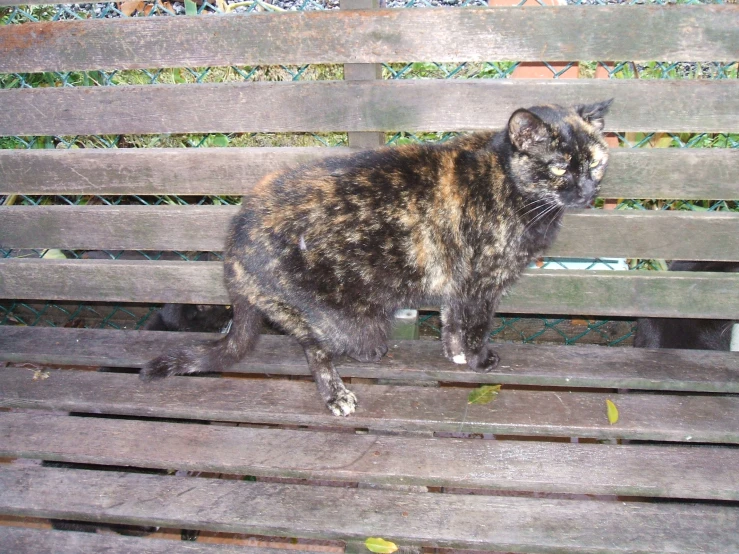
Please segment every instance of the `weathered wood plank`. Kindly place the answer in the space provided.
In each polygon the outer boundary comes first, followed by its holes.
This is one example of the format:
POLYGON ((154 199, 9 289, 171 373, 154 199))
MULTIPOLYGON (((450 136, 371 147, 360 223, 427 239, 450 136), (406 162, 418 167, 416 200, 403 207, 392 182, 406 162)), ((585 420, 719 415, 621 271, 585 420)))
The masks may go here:
POLYGON ((605 502, 435 494, 365 490, 179 477, 167 477, 92 471, 75 471, 43 468, 4 469, 0 473, 0 510, 15 515, 70 518, 268 535, 364 540, 368 536, 380 536, 400 544, 411 543, 433 546, 544 553, 580 552, 661 553, 733 552, 739 550, 739 512, 734 507, 706 505, 605 502))
MULTIPOLYGON (((230 221, 239 209, 234 206, 20 206, 0 207, 0 248, 12 249, 55 248, 78 250, 138 250, 221 251, 225 243, 230 221)), ((562 229, 547 256, 568 258, 613 257, 706 260, 739 260, 739 214, 711 212, 572 210, 565 215, 562 229)))
MULTIPOLYGON (((278 170, 334 155, 347 155, 352 149, 311 147, 301 148, 256 148, 177 149, 173 148, 136 149, 0 150, 0 194, 93 194, 108 195, 129 194, 146 195, 167 194, 196 195, 204 194, 243 195, 264 176, 278 170)), ((739 149, 640 149, 612 148, 609 168, 602 185, 601 196, 605 198, 739 199, 739 183, 735 175, 739 159, 739 149)))
POLYGON ((341 418, 331 415, 320 400, 314 383, 288 380, 218 379, 175 377, 154 383, 143 383, 134 375, 65 370, 50 370, 48 379, 33 381, 33 372, 22 368, 5 368, 0 373, 0 407, 25 408, 272 424, 364 428, 394 431, 441 431, 533 436, 616 438, 738 444, 739 440, 739 398, 728 396, 579 393, 504 389, 490 405, 468 405, 469 388, 444 387, 440 388, 351 384, 359 399, 359 407, 351 417, 341 418), (618 423, 610 426, 605 413, 605 398, 614 399, 621 413, 618 423))
POLYGON ((612 131, 739 132, 739 111, 734 100, 739 92, 739 80, 594 80, 483 79, 479 80, 426 80, 263 82, 212 84, 18 89, 0 90, 0 135, 61 135, 238 132, 425 131, 489 130, 504 127, 514 108, 551 103, 567 105, 599 101, 612 97, 616 99, 606 122, 606 129, 612 131), (82 104, 85 108, 83 118, 78 110, 82 104))
POLYGON ((608 198, 703 199, 739 199, 739 181, 736 176, 736 168, 739 164, 739 149, 645 148, 641 149, 611 149, 611 154, 608 171, 602 184, 601 197, 608 198))
POLYGON ((739 259, 739 214, 708 212, 701 213, 669 211, 607 210, 582 210, 566 214, 560 233, 546 255, 556 257, 598 257, 715 260, 739 259), (736 240, 726 234, 737 234, 736 240))
POLYGON ((538 10, 511 8, 443 10, 348 10, 187 18, 127 18, 84 21, 27 23, 0 27, 0 69, 1 73, 175 67, 325 63, 364 63, 430 61, 444 62, 521 60, 526 61, 621 60, 688 61, 735 60, 739 38, 739 12, 730 6, 672 7, 623 6, 592 9, 564 6, 538 10), (670 35, 654 36, 654 28, 672 29, 670 35))
POLYGON ((0 453, 4 456, 93 464, 186 470, 268 477, 281 477, 386 484, 441 486, 519 491, 729 500, 739 500, 739 451, 731 448, 696 448, 680 446, 628 446, 512 441, 485 441, 462 439, 440 439, 264 429, 70 417, 44 414, 0 414, 0 453))
MULTIPOLYGON (((492 373, 480 374, 448 362, 442 355, 440 341, 389 341, 390 353, 379 363, 363 363, 343 359, 337 363, 341 375, 353 377, 430 381, 583 387, 739 393, 739 355, 727 352, 684 350, 658 350, 588 346, 563 346, 496 344, 502 362, 492 373)), ((138 331, 118 331, 94 329, 39 328, 0 326, 0 360, 18 363, 131 367, 139 367, 162 352, 218 337, 218 334, 138 331)), ((263 334, 255 351, 244 360, 227 370, 236 373, 266 373, 274 375, 309 375, 303 351, 291 337, 263 334)))
MULTIPOLYGON (((739 311, 739 274, 695 272, 605 271, 543 270, 527 270, 501 302, 499 313, 572 314, 615 316, 706 318, 733 319, 739 311)), ((160 262, 150 261, 10 259, 0 259, 0 298, 25 299, 167 303, 230 304, 223 282, 223 268, 220 262, 160 262)))
MULTIPOLYGON (((100 535, 92 533, 85 533, 0 526, 0 542, 5 552, 16 554, 37 554, 41 552, 57 554, 101 553, 110 554, 284 554, 284 550, 225 544, 210 544, 164 540, 150 540, 111 534, 100 535)), ((307 554, 307 551, 296 550, 294 554, 307 554)))

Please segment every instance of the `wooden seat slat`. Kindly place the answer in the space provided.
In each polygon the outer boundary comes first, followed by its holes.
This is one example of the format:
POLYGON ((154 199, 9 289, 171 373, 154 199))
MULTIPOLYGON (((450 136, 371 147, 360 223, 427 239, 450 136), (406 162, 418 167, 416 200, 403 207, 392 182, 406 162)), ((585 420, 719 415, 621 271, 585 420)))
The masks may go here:
MULTIPOLYGON (((0 193, 11 194, 151 195, 164 194, 198 195, 202 194, 243 195, 263 177, 275 171, 330 156, 345 155, 353 150, 345 147, 233 147, 229 148, 150 148, 43 150, 0 150, 0 193)), ((649 149, 612 148, 610 154, 609 168, 603 181, 600 196, 604 198, 699 199, 739 199, 739 185, 735 169, 739 163, 739 149, 654 148, 649 149)))
POLYGON ((739 93, 739 81, 732 79, 706 80, 576 79, 470 79, 460 80, 414 79, 410 80, 268 82, 177 85, 37 88, 0 90, 0 135, 55 135, 270 132, 399 131, 421 132, 500 129, 506 124, 513 108, 554 103, 569 105, 616 99, 605 125, 607 131, 739 132, 739 116, 734 100, 739 93), (79 105, 85 105, 84 117, 80 117, 79 105))
MULTIPOLYGON (((57 248, 79 250, 221 251, 225 243, 230 221, 238 212, 237 206, 127 206, 79 206, 54 205, 50 206, 20 206, 0 207, 0 248, 9 249, 57 248)), ((636 210, 571 210, 564 216, 562 228, 555 242, 547 252, 547 256, 569 258, 625 258, 711 260, 739 260, 739 213, 636 210)))
POLYGON ((532 11, 513 8, 446 10, 351 10, 216 17, 117 18, 63 23, 47 22, 0 26, 0 73, 174 67, 194 67, 271 64, 408 62, 415 61, 455 62, 520 60, 525 61, 620 60, 693 61, 734 59, 739 38, 739 14, 729 6, 705 6, 701 11, 687 5, 666 10, 657 6, 624 6, 589 9, 565 6, 532 11), (655 35, 654 28, 679 29, 675 35, 655 35), (44 36, 45 41, 28 40, 35 36, 44 36), (511 40, 511 29, 516 29, 516 40, 511 40), (701 33, 690 32, 697 27, 704 29, 701 33))
MULTIPOLYGON (((84 533, 0 526, 0 543, 5 551, 15 554, 37 554, 41 553, 66 554, 96 553, 115 554, 285 554, 284 550, 227 544, 215 544, 180 542, 169 540, 149 540, 111 534, 103 535, 84 533)), ((291 554, 307 554, 306 550, 290 550, 291 554)))
MULTIPOLYGON (((390 354, 379 363, 363 363, 345 359, 336 363, 341 375, 349 377, 433 381, 575 387, 617 388, 728 393, 739 393, 739 354, 726 352, 686 350, 656 350, 591 346, 562 346, 507 344, 496 344, 502 362, 490 373, 477 373, 449 362, 443 357, 439 341, 390 341, 390 354)), ((213 334, 140 331, 121 332, 110 330, 2 326, 0 330, 0 361, 23 363, 132 367, 139 367, 162 352, 217 337, 213 334)), ((265 373, 273 375, 310 375, 303 351, 291 337, 263 334, 254 352, 227 370, 233 373, 265 373)))
MULTIPOLYGON (((739 296, 735 294, 739 283, 739 273, 698 272, 607 271, 537 269, 526 271, 501 302, 499 313, 573 314, 617 316, 720 318, 731 319, 739 312, 739 296)), ((223 280, 223 265, 219 262, 130 261, 124 260, 71 260, 6 258, 0 260, 0 298, 128 302, 171 302, 205 304, 230 304, 223 280)))
POLYGON ((20 368, 5 368, 0 375, 0 407, 23 408, 209 420, 273 424, 367 428, 390 431, 422 431, 488 433, 533 436, 614 438, 739 444, 739 398, 730 396, 595 393, 558 391, 537 391, 506 389, 489 405, 468 405, 469 388, 447 387, 439 388, 351 384, 360 400, 359 408, 351 418, 336 418, 325 410, 312 382, 253 379, 221 379, 174 377, 161 382, 143 383, 136 376, 68 370, 50 370, 48 379, 34 380, 31 370, 20 368), (618 425, 610 425, 606 417, 606 398, 616 402, 621 415, 618 425))
POLYGON ((11 514, 104 521, 312 538, 359 539, 377 535, 398 543, 412 543, 433 546, 544 553, 561 552, 665 552, 687 554, 695 552, 736 552, 739 548, 739 509, 725 506, 660 503, 632 503, 499 497, 365 490, 181 477, 162 477, 137 474, 40 468, 10 469, 0 470, 0 510, 11 514))
POLYGON ((635 445, 627 446, 542 442, 401 437, 224 426, 184 424, 20 413, 0 413, 0 455, 78 463, 184 470, 256 476, 387 484, 453 487, 555 493, 663 497, 691 499, 739 500, 739 452, 734 448, 635 445))

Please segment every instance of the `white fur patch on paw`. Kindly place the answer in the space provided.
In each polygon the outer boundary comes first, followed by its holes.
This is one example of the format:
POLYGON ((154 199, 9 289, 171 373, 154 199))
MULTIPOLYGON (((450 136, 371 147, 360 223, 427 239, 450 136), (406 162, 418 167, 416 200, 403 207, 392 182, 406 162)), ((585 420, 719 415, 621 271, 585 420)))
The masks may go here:
POLYGON ((463 353, 453 356, 452 361, 456 364, 466 364, 467 362, 466 357, 464 353, 463 353))
POLYGON ((327 403, 327 406, 334 416, 347 416, 355 412, 357 404, 357 398, 352 392, 346 389, 338 393, 335 399, 327 403))

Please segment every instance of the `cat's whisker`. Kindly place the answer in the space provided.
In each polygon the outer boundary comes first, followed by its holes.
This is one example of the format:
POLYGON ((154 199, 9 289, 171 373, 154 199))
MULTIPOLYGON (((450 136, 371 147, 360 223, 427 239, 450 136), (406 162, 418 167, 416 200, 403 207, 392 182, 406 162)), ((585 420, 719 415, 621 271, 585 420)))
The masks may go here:
POLYGON ((528 230, 534 226, 537 222, 541 220, 556 209, 563 207, 553 202, 545 211, 535 217, 532 221, 528 223, 524 230, 524 232, 528 230))
POLYGON ((527 210, 529 208, 533 206, 540 207, 552 201, 548 198, 539 198, 525 204, 521 207, 516 210, 519 215, 523 210, 527 210))
POLYGON ((557 220, 560 225, 561 223, 561 215, 565 209, 565 206, 561 205, 563 206, 559 206, 559 208, 556 212, 554 216, 550 221, 545 230, 544 234, 545 238, 550 226, 553 221, 557 220))
POLYGON ((540 209, 548 208, 549 207, 554 204, 554 201, 546 198, 541 200, 545 202, 545 203, 536 206, 527 211, 523 214, 520 214, 520 217, 524 217, 530 213, 535 212, 540 209))

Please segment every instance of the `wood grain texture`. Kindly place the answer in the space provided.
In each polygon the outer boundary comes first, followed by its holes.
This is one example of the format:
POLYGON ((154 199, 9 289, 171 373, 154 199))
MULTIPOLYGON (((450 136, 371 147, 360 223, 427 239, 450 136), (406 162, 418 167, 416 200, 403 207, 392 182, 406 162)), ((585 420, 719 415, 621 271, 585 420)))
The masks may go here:
POLYGON ((314 383, 309 381, 175 377, 154 383, 143 383, 134 375, 65 370, 50 370, 48 379, 33 381, 33 372, 22 368, 5 368, 0 374, 0 407, 56 410, 270 424, 362 428, 399 432, 423 431, 481 433, 528 436, 589 437, 600 439, 634 439, 739 444, 739 398, 728 396, 582 393, 562 391, 531 391, 504 389, 490 405, 468 405, 469 388, 446 387, 442 388, 351 384, 359 399, 359 407, 351 417, 341 418, 332 415, 321 401, 314 383), (618 406, 620 417, 618 424, 610 425, 605 414, 605 399, 612 399, 618 406))
MULTIPOLYGON (((739 296, 735 294, 739 283, 739 274, 686 272, 538 270, 526 271, 501 302, 499 313, 570 314, 617 316, 713 318, 733 319, 739 311, 739 296)), ((216 262, 182 262, 15 259, 0 259, 0 298, 25 299, 165 303, 230 304, 223 282, 223 264, 216 262)))
POLYGON ((664 553, 733 552, 739 550, 739 511, 729 506, 605 502, 433 494, 262 483, 41 468, 9 469, 0 470, 0 509, 9 514, 103 521, 267 535, 363 540, 370 536, 381 536, 401 545, 411 543, 433 546, 543 553, 585 552, 664 553))
MULTIPOLYGON (((330 156, 347 155, 352 149, 312 147, 253 148, 192 148, 33 150, 0 150, 0 194, 53 194, 110 195, 127 194, 148 195, 165 194, 198 195, 203 194, 244 195, 263 177, 275 171, 330 156)), ((601 198, 727 199, 739 199, 739 182, 735 175, 739 159, 739 149, 639 149, 612 148, 609 168, 602 184, 601 198)))
POLYGON ((1 73, 115 69, 323 63, 371 63, 425 61, 448 62, 479 61, 577 61, 581 60, 728 61, 736 58, 739 35, 739 12, 731 6, 672 7, 652 6, 615 6, 593 9, 565 6, 542 9, 512 8, 443 10, 347 10, 270 14, 158 18, 128 18, 62 22, 42 22, 0 27, 0 69, 1 73), (654 36, 655 28, 672 30, 668 35, 654 36))
POLYGON ((7 456, 80 463, 198 471, 255 476, 387 484, 455 487, 555 493, 594 494, 724 500, 739 500, 739 453, 736 449, 650 446, 634 446, 402 437, 265 429, 71 417, 43 414, 9 414, 0 414, 0 454, 7 456))
MULTIPOLYGON (((220 545, 164 540, 151 540, 112 534, 100 534, 8 527, 0 525, 0 544, 6 552, 17 554, 37 554, 41 553, 66 554, 96 553, 115 554, 284 554, 284 550, 233 545, 220 545)), ((295 550, 294 554, 308 554, 303 550, 295 550)))
MULTIPOLYGON (((0 248, 13 249, 53 248, 84 250, 221 251, 225 243, 230 221, 239 209, 234 206, 60 206, 20 206, 0 207, 0 248)), ((555 242, 546 254, 553 257, 574 258, 610 257, 732 261, 739 260, 739 213, 620 210, 571 210, 565 215, 562 228, 555 242)))
POLYGON ((243 132, 420 131, 450 131, 498 129, 504 126, 513 111, 519 107, 554 103, 569 105, 616 98, 606 122, 607 131, 739 132, 739 110, 734 100, 739 93, 739 80, 660 80, 530 79, 264 82, 210 84, 18 89, 0 90, 0 135, 60 135, 243 132))
MULTIPOLYGON (((440 341, 389 341, 390 353, 379 363, 362 363, 346 359, 338 360, 336 365, 343 376, 354 377, 431 381, 552 386, 739 393, 739 355, 727 352, 684 350, 657 350, 592 346, 564 346, 495 344, 502 363, 490 373, 480 374, 451 363, 442 356, 440 341)), ((162 352, 216 338, 218 334, 54 328, 0 326, 0 362, 98 366, 139 367, 162 352)), ((227 371, 235 373, 267 373, 273 375, 310 375, 303 352, 294 339, 285 336, 263 335, 253 353, 227 371)))

